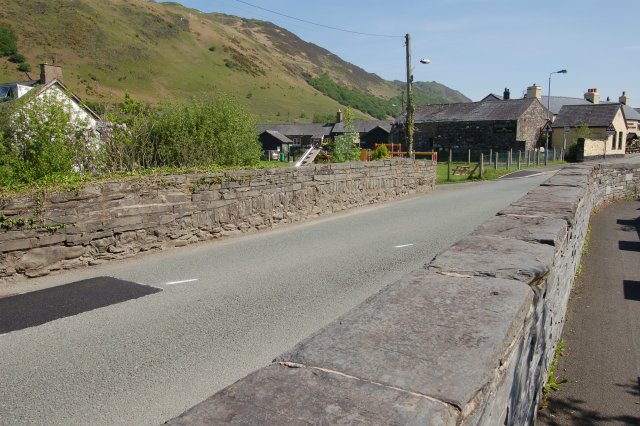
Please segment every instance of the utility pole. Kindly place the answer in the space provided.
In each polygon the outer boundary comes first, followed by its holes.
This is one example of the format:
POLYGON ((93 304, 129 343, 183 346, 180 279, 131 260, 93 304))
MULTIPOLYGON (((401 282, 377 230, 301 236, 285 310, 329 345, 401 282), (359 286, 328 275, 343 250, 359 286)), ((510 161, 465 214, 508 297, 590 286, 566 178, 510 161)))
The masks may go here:
POLYGON ((410 158, 413 158, 414 154, 413 149, 413 139, 415 115, 415 108, 413 104, 412 89, 412 81, 413 79, 411 67, 410 35, 408 32, 406 35, 406 57, 407 85, 406 90, 407 94, 406 111, 406 127, 407 135, 408 153, 410 158))

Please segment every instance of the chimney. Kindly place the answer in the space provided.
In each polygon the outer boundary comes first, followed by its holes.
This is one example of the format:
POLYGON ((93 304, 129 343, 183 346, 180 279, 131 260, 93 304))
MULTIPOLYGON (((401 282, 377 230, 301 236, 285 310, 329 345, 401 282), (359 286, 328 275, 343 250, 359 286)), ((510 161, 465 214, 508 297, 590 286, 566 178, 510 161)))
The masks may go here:
POLYGON ((542 95, 542 90, 540 86, 538 86, 534 83, 533 85, 527 88, 527 96, 525 96, 529 99, 534 98, 540 100, 542 95))
POLYGON ((510 98, 510 92, 508 88, 505 88, 504 91, 503 96, 503 100, 509 100, 510 98))
POLYGON ((336 118, 336 123, 340 123, 343 122, 343 114, 341 110, 340 109, 337 111, 336 118))
POLYGON ((626 96, 626 92, 623 91, 622 96, 619 97, 619 103, 623 104, 624 105, 628 105, 630 100, 629 97, 626 96))
POLYGON ((600 95, 597 90, 597 88, 590 88, 584 95, 584 99, 592 103, 593 104, 599 104, 600 102, 600 95))
POLYGON ((44 63, 45 64, 40 64, 40 84, 47 84, 52 81, 56 80, 63 83, 62 69, 60 66, 52 65, 44 63))

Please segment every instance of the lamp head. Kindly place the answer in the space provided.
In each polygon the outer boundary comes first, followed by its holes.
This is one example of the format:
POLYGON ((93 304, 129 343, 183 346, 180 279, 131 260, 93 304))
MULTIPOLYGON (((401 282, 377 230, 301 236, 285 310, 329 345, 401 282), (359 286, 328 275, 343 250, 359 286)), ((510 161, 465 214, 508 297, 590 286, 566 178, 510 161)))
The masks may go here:
POLYGON ((562 70, 556 72, 556 73, 561 74, 566 74, 567 72, 567 70, 566 69, 562 69, 562 70))
POLYGON ((430 62, 430 60, 426 58, 421 58, 419 62, 422 64, 429 64, 430 62))

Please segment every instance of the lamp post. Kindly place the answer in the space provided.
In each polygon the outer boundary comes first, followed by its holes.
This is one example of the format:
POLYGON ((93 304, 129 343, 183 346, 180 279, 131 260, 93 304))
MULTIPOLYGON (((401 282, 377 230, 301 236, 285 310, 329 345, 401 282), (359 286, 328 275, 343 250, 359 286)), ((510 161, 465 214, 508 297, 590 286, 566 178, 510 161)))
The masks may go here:
MULTIPOLYGON (((407 71, 406 84, 407 97, 406 108, 406 121, 405 125, 407 133, 408 153, 410 158, 414 158, 413 145, 414 122, 415 118, 415 108, 412 95, 413 68, 411 64, 410 35, 407 33, 405 37, 406 45, 406 73, 407 71)), ((422 64, 429 64, 431 60, 424 58, 418 62, 422 64)))
MULTIPOLYGON (((554 74, 567 74, 567 69, 563 69, 558 71, 550 73, 549 76, 548 82, 547 117, 547 122, 550 122, 550 96, 551 80, 551 76, 554 74)), ((548 162, 548 154, 549 136, 549 132, 546 133, 545 150, 545 162, 544 160, 545 166, 546 166, 548 162)))

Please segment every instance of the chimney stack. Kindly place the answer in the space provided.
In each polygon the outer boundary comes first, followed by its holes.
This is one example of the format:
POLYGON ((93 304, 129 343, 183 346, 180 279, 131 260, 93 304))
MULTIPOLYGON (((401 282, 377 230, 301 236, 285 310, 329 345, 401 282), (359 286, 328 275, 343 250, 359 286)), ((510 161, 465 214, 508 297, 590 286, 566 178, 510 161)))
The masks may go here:
POLYGON ((47 84, 51 81, 56 80, 63 83, 62 67, 58 66, 44 63, 40 65, 40 84, 47 84))
POLYGON ((503 96, 503 100, 509 100, 510 98, 510 92, 508 88, 505 88, 504 91, 503 96))
POLYGON ((340 123, 343 122, 343 113, 340 109, 337 111, 336 118, 336 123, 340 123))
POLYGON ((534 83, 533 85, 527 88, 527 96, 525 96, 529 99, 534 98, 540 100, 542 95, 542 90, 540 86, 538 86, 534 83))
POLYGON ((626 92, 624 91, 623 90, 622 96, 619 97, 619 103, 623 104, 624 105, 628 105, 630 100, 629 97, 626 96, 626 92))
POLYGON ((590 88, 584 95, 584 99, 592 103, 593 104, 599 104, 600 102, 600 95, 597 90, 597 88, 590 88))

